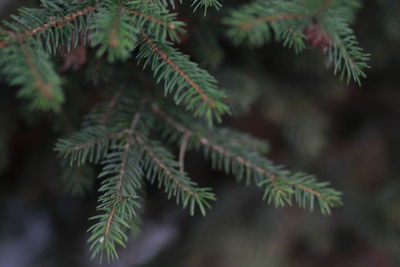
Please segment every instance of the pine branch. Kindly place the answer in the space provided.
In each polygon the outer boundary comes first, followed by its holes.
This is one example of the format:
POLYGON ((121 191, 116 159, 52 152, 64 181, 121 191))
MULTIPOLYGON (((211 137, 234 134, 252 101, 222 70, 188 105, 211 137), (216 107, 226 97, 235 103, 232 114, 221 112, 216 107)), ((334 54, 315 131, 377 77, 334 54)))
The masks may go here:
POLYGON ((158 82, 164 79, 165 85, 165 94, 174 93, 174 99, 177 104, 184 102, 187 110, 193 111, 195 116, 202 116, 206 118, 211 125, 214 119, 220 121, 222 115, 228 112, 228 107, 220 101, 226 96, 222 91, 218 90, 216 84, 216 80, 204 70, 198 67, 196 63, 189 61, 188 57, 182 54, 175 49, 165 44, 157 43, 145 34, 144 41, 140 44, 139 49, 138 59, 145 59, 145 68, 148 64, 154 72, 158 82))
POLYGON ((327 17, 323 22, 324 27, 333 39, 333 45, 330 46, 326 53, 328 58, 328 62, 333 65, 334 70, 334 74, 339 74, 340 78, 348 83, 354 81, 361 85, 361 81, 360 78, 366 78, 365 70, 369 68, 368 62, 369 60, 370 54, 365 53, 358 43, 353 31, 343 19, 335 17, 327 17))
POLYGON ((94 163, 99 163, 107 154, 110 147, 116 145, 120 139, 127 134, 125 131, 113 132, 109 129, 101 125, 99 126, 93 126, 84 128, 83 130, 72 135, 66 139, 60 139, 57 141, 55 150, 61 153, 64 158, 69 158, 70 164, 77 162, 78 166, 84 164, 88 161, 94 163))
POLYGON ((203 128, 201 131, 199 124, 194 132, 172 118, 159 109, 157 105, 153 105, 152 109, 154 113, 160 117, 167 123, 183 134, 190 134, 200 144, 204 147, 205 155, 210 158, 213 167, 224 171, 237 177, 238 181, 245 180, 248 185, 252 179, 264 192, 264 197, 269 203, 273 202, 277 206, 291 205, 293 196, 300 207, 312 210, 314 206, 314 198, 318 199, 322 213, 329 214, 331 208, 341 204, 340 193, 327 187, 329 183, 318 183, 313 176, 301 173, 296 173, 292 174, 288 171, 279 166, 275 166, 263 157, 253 149, 252 145, 248 146, 244 143, 235 144, 225 139, 218 134, 221 131, 203 128))
POLYGON ((99 5, 93 1, 67 1, 55 0, 57 1, 42 0, 41 4, 41 8, 23 8, 19 10, 19 16, 12 16, 13 22, 3 22, 11 31, 4 31, 0 38, 0 48, 12 45, 17 40, 21 40, 29 38, 33 38, 44 43, 47 51, 51 53, 55 54, 60 44, 67 49, 75 48, 82 35, 86 38, 86 31, 83 35, 81 30, 86 29, 87 19, 96 9, 99 5))
POLYGON ((46 111, 51 110, 58 112, 60 110, 60 106, 64 100, 64 95, 61 86, 61 80, 53 68, 48 55, 43 50, 41 44, 34 42, 27 44, 21 40, 18 44, 4 48, 0 51, 1 56, 0 60, 2 71, 7 78, 10 84, 21 86, 21 88, 18 93, 19 97, 29 98, 31 101, 29 106, 33 109, 37 109, 46 111))
MULTIPOLYGON (((97 20, 103 23, 104 28, 113 6, 118 3, 114 1, 104 1, 99 4, 94 1, 89 1, 85 4, 80 1, 48 1, 46 0, 42 2, 42 9, 22 8, 19 16, 12 16, 14 23, 10 22, 4 23, 12 30, 11 32, 3 31, 2 38, 0 35, 0 48, 6 47, 14 42, 15 38, 10 38, 10 33, 18 39, 25 39, 28 37, 42 38, 42 40, 47 46, 48 51, 54 54, 60 44, 69 49, 74 48, 80 39, 82 43, 85 43, 87 34, 87 29, 95 27, 97 23, 91 20, 91 16, 96 13, 97 20), (93 25, 87 28, 87 24, 93 25)), ((131 27, 124 26, 136 32, 140 29, 150 33, 157 33, 160 38, 164 39, 168 36, 171 40, 178 40, 177 33, 183 33, 183 23, 176 20, 176 14, 171 14, 165 9, 161 9, 153 5, 138 3, 134 1, 122 1, 125 2, 120 10, 123 21, 132 23, 131 27)))
POLYGON ((103 161, 104 166, 103 171, 99 177, 106 177, 98 191, 104 193, 99 199, 99 204, 97 209, 101 214, 90 218, 90 219, 99 221, 87 230, 92 234, 88 240, 91 245, 90 249, 93 250, 92 258, 97 255, 102 260, 104 255, 108 261, 118 258, 116 250, 116 243, 124 247, 127 240, 126 231, 132 227, 129 223, 132 221, 133 217, 137 216, 137 210, 140 206, 138 202, 139 198, 137 192, 141 186, 140 179, 143 174, 140 167, 140 162, 137 151, 132 148, 132 140, 130 137, 125 145, 117 147, 115 152, 107 155, 107 159, 103 161))
POLYGON ((191 180, 185 173, 179 170, 179 163, 175 161, 173 157, 168 150, 161 146, 161 144, 157 142, 144 141, 142 137, 136 134, 135 138, 142 148, 145 155, 143 165, 146 172, 146 177, 154 184, 157 178, 159 187, 163 186, 169 198, 173 196, 176 198, 177 204, 182 204, 183 208, 189 207, 192 216, 197 208, 204 216, 206 213, 206 209, 210 209, 209 200, 216 200, 214 195, 209 188, 199 188, 196 183, 191 180))
POLYGON ((136 25, 136 28, 147 34, 151 34, 156 37, 160 40, 164 40, 169 39, 172 41, 179 41, 178 34, 182 34, 186 31, 183 29, 184 23, 177 20, 177 14, 171 13, 164 7, 158 7, 155 3, 149 4, 148 2, 136 1, 130 1, 127 5, 124 11, 133 16, 134 20, 133 24, 136 25))
POLYGON ((306 48, 306 40, 312 47, 325 49, 329 61, 333 66, 335 74, 339 74, 340 80, 346 80, 347 83, 352 80, 360 84, 360 79, 366 76, 364 71, 368 68, 369 55, 360 48, 354 35, 348 24, 352 19, 354 11, 358 6, 358 1, 348 1, 348 3, 338 3, 329 0, 320 2, 311 0, 291 1, 284 1, 279 0, 270 2, 260 1, 256 1, 243 5, 236 10, 231 11, 229 15, 222 21, 229 27, 227 34, 235 44, 247 43, 252 46, 259 46, 269 42, 273 35, 278 42, 282 42, 284 46, 293 47, 297 53, 306 48))
POLYGON ((38 34, 46 30, 48 30, 55 27, 63 27, 64 24, 79 17, 86 15, 90 12, 93 12, 97 7, 97 5, 92 5, 76 11, 70 14, 68 14, 59 18, 55 20, 50 21, 24 32, 18 33, 16 35, 19 39, 23 39, 29 36, 33 36, 38 34))
MULTIPOLYGON (((241 6, 236 10, 232 10, 229 15, 223 19, 223 23, 228 26, 227 35, 236 44, 246 43, 252 46, 260 46, 267 42, 271 39, 271 32, 274 33, 276 40, 281 41, 282 37, 290 28, 292 33, 294 31, 301 33, 298 29, 300 25, 304 25, 304 19, 308 19, 304 5, 296 2, 280 1, 273 1, 269 2, 261 1, 254 1, 252 2, 241 6)), ((286 43, 291 36, 288 35, 284 40, 286 43)))
POLYGON ((130 23, 132 23, 131 17, 124 11, 125 7, 123 1, 108 0, 101 3, 96 13, 94 20, 90 27, 90 31, 94 32, 91 34, 92 46, 98 46, 97 53, 98 58, 107 52, 107 60, 112 63, 118 60, 125 60, 129 58, 137 40, 136 34, 140 31, 130 23))
MULTIPOLYGON (((137 190, 141 188, 141 178, 143 175, 141 167, 140 152, 133 147, 133 138, 129 135, 125 141, 125 145, 121 146, 116 146, 116 152, 108 154, 106 160, 103 161, 104 167, 102 172, 98 178, 106 177, 98 191, 104 193, 99 199, 99 203, 97 210, 103 213, 89 219, 94 220, 98 220, 98 222, 89 228, 88 232, 92 232, 88 242, 92 243, 91 248, 93 251, 92 258, 98 254, 101 262, 104 253, 108 261, 118 258, 115 245, 117 243, 124 247, 127 240, 125 231, 131 228, 129 224, 137 214, 136 209, 140 207, 138 202, 137 190)), ((129 130, 132 135, 135 131, 141 115, 139 110, 133 117, 129 130)))

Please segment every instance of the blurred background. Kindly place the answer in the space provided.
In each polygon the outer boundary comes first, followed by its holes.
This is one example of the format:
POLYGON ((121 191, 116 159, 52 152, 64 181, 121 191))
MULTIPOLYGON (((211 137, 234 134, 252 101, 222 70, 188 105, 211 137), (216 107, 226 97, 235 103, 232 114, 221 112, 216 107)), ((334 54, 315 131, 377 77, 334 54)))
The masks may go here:
MULTIPOLYGON (((218 13, 210 11, 207 24, 201 16, 186 15, 185 10, 178 11, 191 30, 183 36, 180 47, 214 74, 229 94, 241 94, 239 103, 231 103, 235 108, 234 117, 226 119, 226 124, 269 141, 271 148, 270 159, 289 168, 316 174, 319 179, 330 181, 335 188, 343 192, 344 205, 334 210, 330 217, 322 216, 319 212, 309 213, 294 207, 277 209, 261 201, 262 194, 256 187, 236 183, 235 179, 212 170, 199 153, 188 153, 186 163, 189 174, 201 184, 213 187, 218 199, 206 217, 191 217, 160 191, 151 187, 147 188, 143 212, 142 231, 130 239, 127 248, 120 250, 120 260, 108 265, 120 267, 154 267, 159 266, 206 267, 289 267, 293 266, 360 267, 381 267, 400 266, 400 20, 400 4, 394 0, 371 0, 365 2, 357 17, 354 29, 363 48, 372 54, 371 67, 361 87, 354 84, 347 86, 332 75, 331 70, 327 70, 321 51, 309 49, 299 55, 274 43, 255 49, 232 46, 223 36, 223 27, 211 27, 218 19, 218 13)), ((61 165, 52 146, 62 133, 58 124, 66 120, 63 116, 56 119, 48 115, 28 113, 22 100, 16 99, 16 88, 9 88, 1 79, 0 96, 0 267, 37 267, 89 267, 100 266, 96 261, 91 261, 86 242, 89 216, 94 216, 97 196, 96 190, 84 196, 76 197, 65 193, 61 165)), ((89 63, 83 61, 75 68, 69 69, 67 61, 60 58, 60 69, 68 81, 66 87, 69 104, 80 105, 80 109, 67 111, 75 128, 99 97, 101 86, 93 87, 81 81, 80 75, 89 63), (73 99, 76 90, 84 92, 84 98, 73 99)), ((37 5, 37 1, 23 1, 1 0, 0 13, 4 19, 18 7, 37 5)))

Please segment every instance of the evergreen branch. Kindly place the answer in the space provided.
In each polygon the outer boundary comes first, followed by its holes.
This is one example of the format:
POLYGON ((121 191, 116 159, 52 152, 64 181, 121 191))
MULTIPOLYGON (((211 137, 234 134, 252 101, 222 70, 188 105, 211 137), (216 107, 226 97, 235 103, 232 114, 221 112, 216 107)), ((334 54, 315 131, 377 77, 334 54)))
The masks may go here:
POLYGON ((131 52, 135 46, 137 40, 136 36, 139 30, 130 23, 132 23, 131 18, 124 10, 125 8, 123 2, 119 1, 109 0, 100 4, 92 24, 89 29, 93 32, 91 36, 92 42, 92 46, 99 46, 96 53, 98 58, 107 52, 107 59, 109 62, 113 62, 117 60, 125 60, 130 57, 131 52))
MULTIPOLYGON (((138 110, 131 121, 130 126, 121 130, 121 126, 112 128, 104 126, 104 123, 100 123, 99 125, 87 123, 85 128, 79 132, 75 133, 66 139, 61 139, 57 141, 55 150, 60 152, 65 158, 69 157, 71 163, 76 162, 80 165, 85 163, 88 159, 89 162, 97 163, 106 156, 110 147, 117 145, 120 139, 133 134, 137 125, 139 122, 141 114, 145 101, 143 99, 139 104, 138 110)), ((116 105, 118 94, 117 93, 107 107, 105 113, 101 112, 100 117, 102 119, 110 107, 116 105)), ((92 115, 89 120, 92 121, 96 121, 97 116, 92 115)), ((123 117, 122 115, 117 117, 123 117)))
POLYGON ((51 89, 52 85, 44 81, 43 77, 40 75, 35 64, 31 54, 27 47, 21 41, 20 43, 20 47, 29 69, 32 74, 33 78, 33 84, 39 91, 43 98, 49 100, 53 98, 54 96, 53 92, 51 89))
POLYGON ((330 213, 330 208, 341 204, 340 197, 340 193, 327 187, 329 183, 317 183, 315 178, 306 174, 298 173, 292 174, 279 166, 275 166, 256 152, 251 145, 247 147, 244 143, 234 144, 220 135, 218 131, 203 128, 203 130, 194 132, 178 122, 163 112, 154 104, 152 109, 154 113, 163 119, 170 125, 183 134, 192 135, 200 144, 204 146, 206 156, 210 157, 214 168, 223 169, 226 173, 235 175, 239 181, 245 179, 247 184, 253 179, 256 185, 264 190, 264 199, 267 199, 269 203, 274 202, 276 206, 283 206, 287 204, 291 205, 293 196, 300 207, 312 210, 314 205, 314 197, 318 199, 321 211, 325 214, 330 213))
POLYGON ((55 20, 49 21, 30 30, 25 32, 15 34, 19 39, 23 39, 29 36, 32 36, 44 31, 50 29, 54 27, 63 27, 63 23, 64 24, 70 21, 94 11, 97 7, 99 5, 95 5, 89 6, 82 9, 66 15, 62 17, 55 20))
POLYGON ((172 41, 179 41, 178 33, 183 33, 186 31, 183 29, 184 23, 181 21, 177 20, 177 14, 171 13, 167 9, 158 7, 155 5, 141 3, 139 4, 134 3, 127 6, 127 8, 123 10, 135 18, 134 22, 133 22, 136 27, 142 31, 147 34, 152 34, 153 36, 157 36, 158 40, 164 40, 168 38, 172 41))
MULTIPOLYGON (((97 19, 103 22, 110 18, 106 13, 111 10, 112 4, 119 4, 113 1, 106 1, 89 5, 72 1, 69 3, 58 1, 52 2, 42 1, 42 9, 30 9, 26 8, 20 10, 20 17, 15 16, 13 17, 17 24, 5 23, 14 31, 7 34, 3 34, 4 38, 0 38, 0 48, 8 46, 13 40, 9 38, 10 34, 19 39, 23 39, 43 34, 46 40, 44 43, 48 40, 54 44, 48 48, 54 53, 58 43, 61 41, 69 40, 76 43, 80 36, 76 34, 81 29, 89 28, 81 22, 78 24, 71 24, 80 18, 85 17, 99 10, 96 14, 97 19), (71 13, 63 14, 56 14, 65 10, 71 10, 71 13), (70 38, 73 36, 76 40, 70 38), (68 28, 65 24, 69 24, 68 28), (67 33, 65 31, 70 28, 67 33), (64 32, 60 31, 62 28, 64 32)), ((167 29, 167 33, 171 40, 177 40, 177 32, 183 32, 182 27, 183 23, 179 21, 175 21, 177 15, 168 13, 165 9, 160 13, 160 9, 153 6, 128 2, 124 7, 120 9, 122 15, 133 15, 136 17, 141 17, 151 23, 144 25, 146 21, 137 20, 133 23, 136 26, 129 29, 147 29, 151 32, 161 34, 161 30, 153 25, 155 24, 167 29), (139 6, 142 10, 130 10, 139 6), (155 15, 143 13, 147 11, 155 15)), ((68 41, 65 43, 70 47, 68 41)), ((128 21, 126 16, 125 21, 128 21)))
POLYGON ((101 126, 95 126, 87 127, 81 131, 76 133, 72 135, 66 139, 61 139, 57 141, 55 150, 60 152, 64 158, 69 158, 71 165, 73 162, 77 162, 78 166, 85 164, 86 161, 97 163, 101 161, 105 157, 107 153, 109 148, 117 143, 119 139, 126 135, 126 132, 122 131, 118 132, 112 132, 107 128, 101 126))
POLYGON ((146 35, 144 36, 145 40, 150 46, 153 51, 153 52, 157 53, 160 58, 164 61, 184 79, 193 89, 195 91, 199 94, 203 101, 207 103, 209 107, 213 109, 217 108, 214 102, 208 95, 204 93, 203 89, 195 82, 173 61, 171 59, 167 54, 160 50, 158 46, 146 35))
POLYGON ((19 97, 31 98, 30 107, 34 109, 60 111, 60 106, 64 99, 64 95, 61 86, 61 80, 53 68, 48 55, 43 50, 41 45, 36 42, 26 44, 21 41, 16 45, 6 47, 1 50, 1 58, 0 60, 3 72, 11 85, 15 85, 22 86, 18 93, 19 97))
MULTIPOLYGON (((98 177, 108 176, 103 182, 98 192, 105 192, 99 199, 100 205, 96 208, 100 212, 104 212, 103 214, 90 218, 100 221, 87 230, 92 233, 88 241, 92 243, 91 249, 94 249, 92 257, 99 255, 101 261, 104 253, 109 261, 117 258, 115 243, 119 243, 124 248, 127 238, 124 232, 131 227, 129 224, 136 215, 135 209, 140 205, 134 201, 138 198, 136 192, 141 186, 140 178, 143 176, 140 164, 140 154, 138 150, 133 149, 133 138, 129 135, 126 140, 125 145, 117 147, 117 152, 108 154, 107 159, 103 161, 104 166, 103 171, 98 177)), ((128 130, 133 134, 140 119, 141 113, 137 112, 132 119, 131 126, 128 130)))
POLYGON ((98 255, 101 262, 104 253, 108 261, 116 259, 118 256, 116 250, 116 243, 124 247, 127 240, 125 231, 131 228, 130 222, 137 214, 136 209, 140 207, 138 202, 139 198, 136 191, 141 187, 140 180, 142 174, 140 166, 140 161, 136 152, 132 147, 132 138, 128 138, 128 140, 124 146, 119 146, 117 152, 112 153, 107 155, 107 159, 102 163, 105 165, 102 172, 99 177, 109 176, 102 182, 99 192, 103 192, 103 194, 99 199, 99 203, 97 210, 102 213, 89 219, 99 221, 87 230, 91 233, 88 243, 92 243, 90 249, 93 250, 92 258, 98 255))
POLYGON ((280 41, 289 42, 292 36, 286 34, 289 28, 293 34, 294 30, 301 37, 301 30, 298 29, 305 24, 303 23, 309 20, 309 16, 305 8, 306 4, 289 1, 272 1, 268 2, 262 1, 255 1, 250 3, 242 5, 236 10, 232 10, 229 15, 223 19, 223 23, 229 27, 227 33, 228 37, 236 44, 247 43, 252 46, 260 46, 271 39, 271 32, 274 33, 276 40, 280 41))
POLYGON ((333 39, 333 43, 326 51, 329 63, 333 64, 334 74, 339 74, 340 78, 348 83, 352 80, 361 85, 360 78, 366 78, 365 70, 369 68, 368 62, 369 60, 370 54, 365 53, 363 49, 359 45, 353 31, 346 22, 339 18, 328 17, 323 20, 323 25, 327 32, 333 39))
MULTIPOLYGON (((5 23, 15 32, 9 32, 14 39, 20 40, 42 34, 47 31, 57 28, 60 29, 64 28, 65 32, 65 24, 69 23, 79 18, 89 14, 97 9, 98 4, 89 5, 79 4, 78 6, 76 1, 68 4, 64 1, 56 1, 54 2, 42 1, 43 9, 33 9, 25 8, 20 10, 21 17, 13 16, 14 19, 18 24, 5 23), (72 12, 60 16, 56 15, 57 11, 64 10, 72 9, 72 12)), ((0 40, 0 49, 9 45, 14 41, 6 36, 5 35, 6 40, 0 40)), ((56 41, 56 39, 50 38, 56 36, 53 34, 49 39, 56 41)), ((56 46, 57 42, 53 45, 56 46)))
POLYGON ((225 97, 225 94, 217 88, 215 79, 204 70, 199 68, 195 63, 189 61, 188 57, 182 54, 170 46, 159 44, 152 40, 148 35, 144 34, 144 41, 140 46, 140 51, 137 59, 146 58, 145 66, 149 63, 156 76, 158 81, 165 80, 165 93, 168 94, 175 90, 174 99, 177 104, 183 101, 186 105, 186 109, 193 111, 195 116, 204 116, 211 125, 214 118, 219 122, 221 119, 221 115, 228 112, 229 108, 219 100, 225 97))
POLYGON ((169 151, 156 142, 146 142, 139 135, 135 135, 135 139, 141 146, 145 154, 143 166, 146 171, 146 176, 150 181, 151 183, 155 183, 155 179, 157 178, 159 187, 163 185, 169 198, 174 195, 178 204, 182 204, 183 208, 190 207, 190 212, 192 216, 198 208, 202 214, 205 215, 207 209, 211 207, 209 203, 210 200, 215 200, 214 194, 210 192, 210 188, 199 188, 195 182, 191 181, 189 177, 187 177, 185 173, 179 170, 179 163, 175 161, 169 151))
POLYGON ((305 41, 309 42, 313 47, 325 48, 328 60, 333 66, 335 74, 339 74, 340 78, 348 82, 352 80, 360 84, 360 78, 366 78, 364 70, 368 68, 369 54, 365 53, 359 46, 353 32, 350 28, 348 24, 352 17, 353 11, 357 5, 353 3, 335 3, 330 0, 319 1, 303 0, 301 1, 273 1, 269 2, 261 1, 255 1, 251 3, 243 5, 237 10, 233 10, 228 17, 224 18, 224 22, 229 28, 227 33, 234 43, 240 44, 246 42, 251 45, 257 46, 262 45, 271 39, 272 33, 277 41, 282 42, 284 46, 294 47, 295 51, 298 53, 306 47, 305 41))

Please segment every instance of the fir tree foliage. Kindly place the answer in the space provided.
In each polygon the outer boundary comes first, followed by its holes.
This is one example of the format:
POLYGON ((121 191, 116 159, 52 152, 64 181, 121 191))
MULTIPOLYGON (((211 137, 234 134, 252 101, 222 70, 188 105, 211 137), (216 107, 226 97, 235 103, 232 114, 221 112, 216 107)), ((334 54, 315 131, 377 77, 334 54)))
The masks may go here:
POLYGON ((224 18, 224 23, 228 26, 227 35, 234 43, 239 44, 245 43, 251 46, 260 46, 274 38, 277 42, 281 42, 284 46, 293 47, 298 54, 310 45, 323 48, 328 62, 333 68, 334 73, 347 82, 354 81, 360 84, 360 79, 366 76, 365 71, 368 67, 369 55, 360 47, 352 30, 349 25, 353 21, 354 13, 360 6, 360 0, 343 1, 339 0, 307 0, 295 1, 275 0, 269 1, 255 0, 231 11, 229 15, 224 18), (310 32, 307 37, 307 29, 313 24, 318 25, 310 32))
POLYGON ((2 49, 2 56, 0 60, 2 71, 11 85, 21 86, 18 92, 19 97, 27 98, 31 100, 29 105, 32 110, 36 109, 45 111, 52 110, 57 112, 60 110, 60 106, 64 100, 64 94, 61 87, 62 81, 60 77, 55 71, 49 56, 43 49, 40 43, 36 41, 26 44, 21 41, 12 46, 8 46, 2 49))
MULTIPOLYGON (((89 190, 94 182, 89 168, 91 163, 102 166, 97 213, 91 220, 93 224, 89 229, 89 243, 94 256, 108 261, 118 258, 117 247, 126 245, 129 230, 137 231, 142 189, 146 182, 157 186, 193 215, 198 213, 205 215, 215 197, 210 188, 201 186, 190 177, 184 167, 186 150, 202 151, 213 167, 251 185, 258 187, 264 200, 278 207, 295 204, 312 211, 317 205, 323 214, 329 214, 331 209, 341 204, 340 192, 333 189, 325 182, 318 182, 314 176, 303 173, 291 172, 267 159, 268 144, 250 135, 214 124, 230 113, 225 92, 219 89, 216 79, 173 45, 184 30, 184 23, 178 20, 174 10, 178 1, 160 0, 126 0, 82 1, 42 0, 41 8, 23 8, 18 15, 3 23, 0 35, 1 70, 12 85, 20 86, 19 95, 30 99, 32 108, 59 111, 63 104, 62 80, 53 67, 50 56, 66 53, 79 45, 91 47, 102 64, 134 62, 154 75, 154 84, 137 87, 121 82, 121 86, 114 89, 109 101, 98 104, 85 118, 80 130, 58 141, 55 148, 68 164, 63 180, 69 191, 81 193, 89 190), (173 143, 179 148, 179 155, 175 156, 166 145, 173 143)), ((285 45, 294 47, 298 51, 305 49, 310 41, 305 31, 310 25, 319 24, 317 34, 323 34, 329 61, 343 80, 360 82, 367 64, 368 57, 359 46, 349 25, 359 1, 351 0, 314 1, 310 0, 294 1, 273 0, 248 3, 230 12, 223 20, 228 27, 228 35, 237 44, 246 42, 252 45, 262 45, 273 37, 285 45)), ((191 0, 192 11, 201 8, 221 9, 221 2, 214 0, 191 0)))

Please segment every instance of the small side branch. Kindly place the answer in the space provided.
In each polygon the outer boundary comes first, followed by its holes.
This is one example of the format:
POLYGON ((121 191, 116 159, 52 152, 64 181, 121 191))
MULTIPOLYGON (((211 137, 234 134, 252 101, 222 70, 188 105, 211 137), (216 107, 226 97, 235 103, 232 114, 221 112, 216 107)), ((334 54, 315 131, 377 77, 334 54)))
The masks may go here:
POLYGON ((71 147, 67 150, 66 149, 66 153, 70 153, 72 152, 79 151, 86 148, 92 147, 99 144, 118 138, 119 138, 126 134, 126 131, 122 131, 120 132, 112 133, 104 137, 100 138, 96 138, 92 140, 89 142, 81 144, 71 147))
POLYGON ((136 135, 135 134, 135 138, 137 141, 143 148, 146 153, 165 174, 167 178, 172 180, 181 190, 194 197, 197 198, 197 193, 195 192, 190 188, 176 179, 175 178, 175 177, 168 167, 160 160, 150 148, 140 136, 136 135))
POLYGON ((30 52, 21 39, 20 41, 19 39, 19 44, 26 60, 28 66, 33 76, 34 80, 34 87, 38 89, 40 93, 44 98, 48 100, 53 98, 54 97, 54 93, 51 89, 52 85, 51 84, 44 81, 36 67, 34 63, 34 61, 30 52))
MULTIPOLYGON (((122 202, 123 198, 121 194, 121 190, 125 176, 125 171, 127 163, 128 157, 129 152, 132 145, 132 138, 128 138, 128 139, 124 147, 124 149, 121 161, 120 170, 118 176, 118 181, 116 186, 115 189, 117 201, 122 202)), ((107 237, 111 224, 113 218, 116 211, 116 210, 115 206, 111 211, 107 220, 107 222, 105 230, 105 238, 107 237)), ((141 113, 137 112, 134 116, 133 120, 132 120, 130 129, 128 130, 133 134, 135 130, 138 123, 140 119, 141 113)))
MULTIPOLYGON (((23 39, 29 36, 33 36, 44 31, 45 30, 55 27, 62 27, 65 23, 87 14, 95 10, 98 6, 98 4, 94 4, 96 5, 89 6, 85 8, 64 16, 56 20, 54 20, 47 22, 28 31, 20 33, 12 34, 13 35, 20 39, 23 39)), ((1 41, 0 44, 0 49, 9 45, 9 41, 1 41)))
POLYGON ((144 39, 146 43, 150 46, 151 50, 155 53, 174 70, 178 73, 178 74, 201 98, 210 108, 215 109, 216 105, 212 99, 205 93, 203 89, 184 72, 169 56, 165 53, 150 39, 148 35, 144 34, 144 39))
MULTIPOLYGON (((216 144, 204 136, 195 135, 198 140, 202 145, 206 146, 219 153, 224 155, 225 157, 230 158, 243 165, 271 179, 272 185, 279 193, 286 194, 278 185, 276 181, 276 175, 271 171, 256 165, 242 157, 216 144)), ((191 135, 194 133, 179 123, 159 109, 157 105, 153 104, 152 109, 154 113, 163 119, 177 130, 181 132, 186 135, 191 135)), ((326 196, 319 192, 303 184, 295 183, 289 181, 286 183, 293 187, 297 187, 304 191, 314 195, 319 198, 322 198, 328 201, 329 200, 326 196)))

